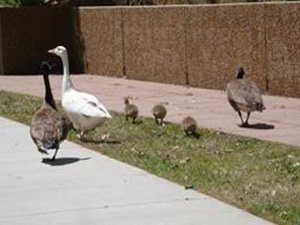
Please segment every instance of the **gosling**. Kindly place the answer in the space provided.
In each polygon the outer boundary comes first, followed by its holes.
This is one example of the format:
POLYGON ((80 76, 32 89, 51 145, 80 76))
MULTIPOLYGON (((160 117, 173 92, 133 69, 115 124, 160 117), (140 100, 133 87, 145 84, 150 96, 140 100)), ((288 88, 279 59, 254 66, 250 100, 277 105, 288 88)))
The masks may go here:
POLYGON ((163 125, 164 122, 163 121, 167 113, 167 111, 166 107, 162 104, 158 104, 154 106, 152 110, 152 113, 155 119, 156 124, 161 125, 163 125))
POLYGON ((198 135, 196 131, 197 129, 197 121, 192 117, 188 116, 184 118, 182 122, 182 127, 186 134, 186 136, 193 136, 198 137, 198 135))
POLYGON ((127 122, 129 118, 132 118, 132 122, 133 124, 136 123, 136 120, 138 116, 139 112, 138 107, 135 105, 130 103, 129 101, 129 97, 125 97, 124 100, 125 107, 124 112, 125 110, 125 117, 127 122))
POLYGON ((261 112, 266 109, 263 102, 259 89, 256 83, 248 79, 244 79, 244 75, 245 73, 243 67, 239 68, 239 69, 235 80, 229 82, 226 87, 227 97, 230 104, 235 111, 237 111, 242 123, 240 126, 245 127, 249 126, 248 122, 251 112, 256 111, 261 112), (244 122, 241 111, 246 112, 247 116, 244 122))

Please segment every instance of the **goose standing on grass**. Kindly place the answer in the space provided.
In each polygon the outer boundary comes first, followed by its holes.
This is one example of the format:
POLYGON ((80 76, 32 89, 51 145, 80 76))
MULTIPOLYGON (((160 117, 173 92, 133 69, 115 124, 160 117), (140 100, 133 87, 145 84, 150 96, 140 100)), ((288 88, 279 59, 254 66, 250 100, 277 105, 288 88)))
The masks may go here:
POLYGON ((233 109, 237 111, 242 123, 243 128, 249 126, 248 122, 251 112, 256 111, 262 112, 265 108, 259 89, 256 83, 248 79, 244 79, 244 75, 245 73, 243 68, 241 67, 238 71, 236 79, 228 83, 226 89, 228 100, 233 109), (242 116, 241 111, 246 112, 247 116, 246 120, 244 121, 242 116))
POLYGON ((79 138, 82 139, 87 131, 91 130, 103 124, 107 118, 111 118, 111 115, 101 102, 94 96, 90 94, 78 91, 74 88, 72 82, 70 78, 69 69, 69 65, 68 56, 66 48, 62 46, 59 46, 55 48, 47 51, 60 57, 62 61, 63 65, 63 69, 62 94, 62 105, 64 110, 67 114, 72 122, 75 128, 80 131, 79 138))
POLYGON ((197 121, 192 117, 188 116, 184 118, 182 122, 182 127, 186 134, 186 136, 196 136, 197 125, 197 121))
POLYGON ((45 96, 43 104, 35 113, 32 119, 30 130, 30 134, 39 151, 44 154, 48 154, 47 150, 54 149, 56 150, 51 160, 54 161, 59 148, 60 143, 66 138, 68 131, 68 126, 66 122, 66 118, 58 114, 56 110, 56 105, 52 93, 48 75, 52 69, 50 62, 44 61, 40 64, 40 68, 43 73, 43 76, 45 88, 45 96))
POLYGON ((127 122, 128 120, 128 118, 132 118, 132 123, 134 124, 136 121, 136 119, 138 115, 139 111, 137 106, 133 104, 132 105, 129 101, 129 97, 125 97, 124 100, 125 107, 124 112, 125 110, 125 117, 127 122))
POLYGON ((155 122, 160 125, 163 125, 163 120, 165 117, 167 113, 167 111, 166 107, 162 104, 159 104, 155 105, 152 109, 152 113, 155 119, 155 122))

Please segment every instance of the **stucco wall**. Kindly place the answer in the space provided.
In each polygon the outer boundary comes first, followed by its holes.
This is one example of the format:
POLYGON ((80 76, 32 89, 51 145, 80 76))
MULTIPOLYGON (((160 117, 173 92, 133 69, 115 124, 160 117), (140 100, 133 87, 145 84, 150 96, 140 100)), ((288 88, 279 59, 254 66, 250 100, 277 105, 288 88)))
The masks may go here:
POLYGON ((110 76, 125 76, 131 79, 146 80, 215 89, 223 89, 228 81, 234 77, 238 67, 243 66, 248 76, 259 84, 261 91, 265 93, 294 97, 300 97, 300 64, 296 62, 300 61, 299 25, 300 3, 274 3, 272 4, 245 4, 184 6, 140 7, 80 8, 79 12, 83 37, 83 43, 87 46, 85 54, 88 64, 85 68, 88 73, 110 76))
POLYGON ((259 84, 261 90, 265 91, 266 70, 265 69, 265 41, 264 18, 264 7, 257 4, 255 5, 226 5, 222 7, 190 7, 186 8, 187 18, 186 22, 187 30, 186 34, 187 40, 187 57, 189 81, 192 86, 207 88, 223 89, 228 81, 234 78, 236 72, 240 65, 244 67, 247 74, 259 84))
POLYGON ((127 77, 131 79, 136 79, 181 84, 186 84, 185 71, 185 19, 184 8, 180 7, 168 7, 164 8, 127 8, 123 9, 124 39, 124 51, 125 59, 124 64, 127 77))
POLYGON ((267 76, 269 84, 269 93, 284 96, 300 97, 300 28, 300 3, 294 4, 280 4, 276 5, 272 4, 265 6, 265 14, 266 18, 265 22, 266 36, 266 60, 267 76))
POLYGON ((91 9, 78 10, 78 16, 80 25, 79 36, 81 41, 81 45, 84 50, 83 51, 85 71, 92 74, 96 74, 112 76, 123 77, 123 58, 122 29, 121 25, 122 19, 121 9, 114 9, 114 10, 103 8, 99 10, 98 8, 89 8, 91 9))

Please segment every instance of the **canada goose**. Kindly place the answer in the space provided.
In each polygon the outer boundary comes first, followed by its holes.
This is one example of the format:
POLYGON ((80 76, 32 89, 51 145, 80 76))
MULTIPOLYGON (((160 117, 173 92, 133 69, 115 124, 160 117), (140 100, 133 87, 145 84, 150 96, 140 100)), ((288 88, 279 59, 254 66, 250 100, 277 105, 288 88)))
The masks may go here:
POLYGON ((188 136, 192 135, 195 136, 197 128, 197 121, 192 117, 188 116, 184 118, 182 122, 182 127, 186 134, 188 136))
POLYGON ((95 128, 103 124, 107 118, 111 118, 110 114, 104 105, 94 96, 88 93, 77 91, 73 86, 72 82, 70 78, 69 69, 69 65, 68 56, 66 48, 62 46, 59 46, 55 48, 47 51, 60 57, 62 61, 63 65, 63 69, 62 94, 62 105, 64 110, 67 114, 72 122, 75 128, 80 131, 79 136, 80 139, 83 138, 86 132, 95 128))
POLYGON ((155 119, 155 122, 158 124, 163 125, 163 120, 165 117, 167 113, 167 111, 166 107, 162 104, 158 104, 154 106, 152 110, 152 113, 155 119), (160 119, 160 123, 159 121, 160 119))
POLYGON ((40 153, 48 154, 46 150, 55 149, 55 152, 51 160, 55 160, 56 155, 58 151, 60 143, 66 138, 68 130, 67 125, 65 122, 65 118, 58 114, 56 110, 56 105, 52 93, 48 75, 52 68, 51 63, 44 61, 40 64, 40 68, 43 73, 43 76, 45 88, 45 96, 44 101, 42 105, 35 113, 32 119, 30 130, 30 134, 40 153))
POLYGON ((250 113, 254 111, 258 111, 262 112, 265 108, 259 89, 256 83, 248 79, 244 79, 244 75, 245 73, 243 67, 239 68, 239 69, 235 80, 229 82, 227 85, 226 89, 228 100, 230 104, 233 108, 236 112, 237 111, 240 118, 243 126, 245 127, 249 125, 248 122, 250 115, 250 113), (247 117, 245 121, 243 121, 243 120, 241 112, 242 111, 247 113, 247 117))
POLYGON ((124 108, 126 120, 127 122, 128 118, 132 118, 132 123, 135 123, 135 121, 138 115, 139 111, 138 112, 138 107, 136 105, 132 104, 130 104, 129 99, 129 97, 125 97, 124 99, 125 109, 124 108))

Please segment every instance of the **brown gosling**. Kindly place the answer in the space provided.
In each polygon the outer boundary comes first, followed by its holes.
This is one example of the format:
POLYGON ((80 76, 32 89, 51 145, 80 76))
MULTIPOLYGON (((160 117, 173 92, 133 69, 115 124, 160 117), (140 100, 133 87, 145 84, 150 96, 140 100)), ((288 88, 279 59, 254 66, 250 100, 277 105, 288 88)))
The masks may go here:
POLYGON ((196 133, 197 127, 197 121, 192 117, 188 116, 184 118, 182 122, 182 127, 186 134, 186 136, 197 136, 197 131, 196 133))
POLYGON ((162 104, 158 104, 154 106, 152 110, 152 113, 155 119, 155 122, 160 125, 163 125, 163 120, 165 117, 167 113, 167 111, 166 107, 162 104))
POLYGON ((244 76, 245 73, 243 67, 239 68, 239 69, 235 80, 228 82, 226 89, 228 101, 235 111, 237 111, 242 123, 242 127, 246 127, 249 126, 248 122, 251 112, 256 111, 262 112, 265 108, 259 89, 256 83, 248 79, 245 79, 244 76), (246 112, 247 116, 244 122, 241 111, 246 112))
POLYGON ((132 122, 133 124, 136 123, 136 118, 138 117, 139 111, 137 106, 135 105, 130 103, 129 101, 129 97, 125 97, 124 99, 125 109, 124 108, 125 113, 126 121, 128 121, 128 118, 132 118, 132 122))

